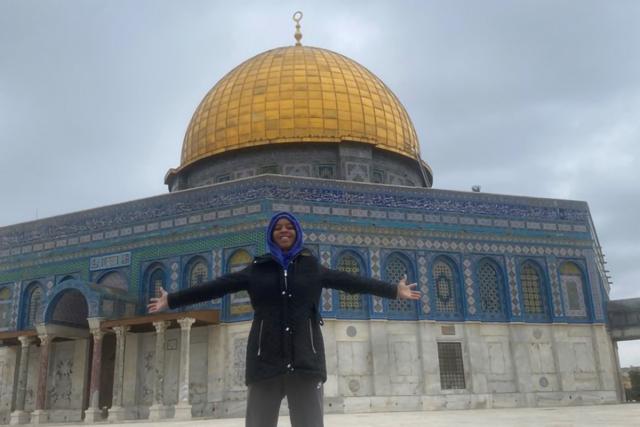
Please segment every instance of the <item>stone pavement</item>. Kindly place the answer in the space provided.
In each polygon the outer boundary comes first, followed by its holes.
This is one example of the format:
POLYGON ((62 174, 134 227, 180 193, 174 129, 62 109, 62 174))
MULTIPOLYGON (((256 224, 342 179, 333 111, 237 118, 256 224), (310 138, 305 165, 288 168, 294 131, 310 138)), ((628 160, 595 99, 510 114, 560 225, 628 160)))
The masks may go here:
MULTIPOLYGON (((562 407, 501 409, 459 410, 437 411, 352 414, 330 414, 325 416, 325 427, 437 427, 446 426, 501 427, 506 426, 529 427, 548 427, 616 426, 640 426, 640 403, 630 403, 628 404, 562 407)), ((201 419, 190 421, 166 421, 162 422, 134 421, 122 424, 104 424, 113 427, 149 427, 153 426, 172 427, 244 427, 244 419, 236 418, 232 419, 201 419)), ((280 417, 278 427, 291 427, 288 417, 280 417)))

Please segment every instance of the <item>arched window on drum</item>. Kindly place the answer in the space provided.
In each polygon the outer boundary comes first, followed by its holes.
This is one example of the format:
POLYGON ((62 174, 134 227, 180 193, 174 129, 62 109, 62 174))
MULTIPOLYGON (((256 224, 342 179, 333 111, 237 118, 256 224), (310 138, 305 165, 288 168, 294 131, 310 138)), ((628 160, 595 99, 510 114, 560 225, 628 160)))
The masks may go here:
MULTIPOLYGON (((366 311, 365 299, 362 294, 352 294, 342 291, 338 291, 339 304, 339 308, 341 312, 347 315, 360 314, 364 314, 366 311)), ((356 276, 365 276, 364 272, 363 263, 360 257, 354 253, 350 252, 346 252, 339 257, 336 265, 336 269, 356 276)))
MULTIPOLYGON (((230 310, 231 315, 236 315, 248 313, 252 311, 249 295, 247 291, 241 291, 230 295, 230 300, 231 305, 230 310)), ((239 271, 247 267, 253 260, 252 255, 247 251, 243 249, 238 249, 229 258, 227 265, 227 272, 231 273, 239 271)))
MULTIPOLYGON (((407 277, 407 284, 414 282, 414 274, 409 262, 404 256, 394 253, 389 256, 385 265, 384 274, 384 280, 392 284, 395 284, 406 275, 407 277)), ((417 306, 416 301, 405 299, 388 300, 388 310, 389 314, 405 318, 417 318, 417 306)))
POLYGON ((584 318, 588 318, 584 280, 582 271, 574 262, 564 262, 560 268, 560 279, 564 300, 564 305, 565 315, 569 317, 584 318))

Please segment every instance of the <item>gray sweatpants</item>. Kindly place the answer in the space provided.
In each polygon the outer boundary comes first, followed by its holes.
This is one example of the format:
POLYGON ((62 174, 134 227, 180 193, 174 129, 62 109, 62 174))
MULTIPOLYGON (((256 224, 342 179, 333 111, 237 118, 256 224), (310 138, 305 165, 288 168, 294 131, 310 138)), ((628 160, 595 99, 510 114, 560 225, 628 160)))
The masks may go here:
POLYGON ((315 378, 294 374, 287 374, 249 385, 248 390, 246 421, 246 427, 277 427, 278 415, 282 399, 287 396, 291 423, 292 427, 323 427, 323 391, 322 382, 315 378))

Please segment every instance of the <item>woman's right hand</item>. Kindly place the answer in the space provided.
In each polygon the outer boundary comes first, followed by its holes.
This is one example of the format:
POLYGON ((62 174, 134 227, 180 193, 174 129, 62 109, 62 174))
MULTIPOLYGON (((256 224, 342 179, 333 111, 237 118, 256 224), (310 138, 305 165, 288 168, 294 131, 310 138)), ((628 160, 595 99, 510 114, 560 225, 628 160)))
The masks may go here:
POLYGON ((161 294, 159 298, 150 298, 150 302, 147 306, 149 314, 158 312, 168 308, 168 293, 162 288, 160 288, 160 294, 161 294))

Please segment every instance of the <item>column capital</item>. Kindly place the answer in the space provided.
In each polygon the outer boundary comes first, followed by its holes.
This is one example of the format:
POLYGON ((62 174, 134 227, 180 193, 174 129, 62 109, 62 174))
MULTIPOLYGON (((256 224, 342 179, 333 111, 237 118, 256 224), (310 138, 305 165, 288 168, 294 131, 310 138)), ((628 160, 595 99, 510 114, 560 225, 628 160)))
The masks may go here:
POLYGON ((123 326, 115 326, 112 328, 117 337, 121 338, 122 337, 130 330, 130 326, 126 325, 121 325, 123 326))
POLYGON ((33 342, 34 340, 32 336, 19 336, 18 339, 20 341, 22 348, 30 346, 33 342))
POLYGON ((177 320, 181 328, 181 330, 190 330, 191 326, 195 323, 196 319, 194 318, 189 317, 185 317, 177 320))
POLYGON ((168 321, 155 321, 157 322, 153 322, 153 326, 154 326, 157 333, 164 333, 170 324, 170 322, 168 321))
POLYGON ((39 341, 40 339, 40 344, 41 346, 45 346, 49 344, 53 338, 53 336, 49 334, 41 334, 43 335, 38 335, 39 341))
POLYGON ((105 319, 104 317, 89 317, 91 318, 87 318, 90 330, 97 329, 99 329, 101 324, 105 319))
POLYGON ((101 340, 103 337, 105 333, 105 332, 98 327, 99 328, 92 328, 91 327, 90 332, 93 336, 94 340, 101 340))

